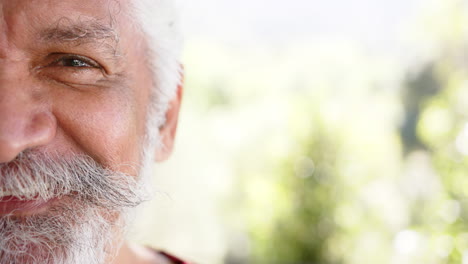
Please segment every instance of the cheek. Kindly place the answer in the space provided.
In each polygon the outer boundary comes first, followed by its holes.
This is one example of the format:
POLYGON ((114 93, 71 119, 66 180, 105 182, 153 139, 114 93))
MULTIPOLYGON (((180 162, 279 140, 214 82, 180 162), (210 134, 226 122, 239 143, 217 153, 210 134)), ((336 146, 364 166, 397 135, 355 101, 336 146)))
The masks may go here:
POLYGON ((105 166, 108 166, 114 169, 122 170, 122 168, 117 168, 123 164, 137 164, 141 145, 140 138, 141 122, 138 111, 137 102, 131 99, 133 96, 108 91, 101 93, 73 92, 71 91, 67 94, 61 96, 61 100, 54 104, 54 111, 57 118, 59 129, 63 135, 61 144, 72 146, 73 152, 78 153, 83 153, 89 155, 105 166))

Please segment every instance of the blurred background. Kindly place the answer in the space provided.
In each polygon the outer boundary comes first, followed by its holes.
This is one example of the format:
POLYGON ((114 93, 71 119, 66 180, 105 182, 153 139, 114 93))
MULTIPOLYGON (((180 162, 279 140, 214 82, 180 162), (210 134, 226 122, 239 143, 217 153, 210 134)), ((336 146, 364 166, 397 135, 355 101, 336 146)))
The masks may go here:
POLYGON ((169 161, 157 166, 154 179, 157 196, 142 211, 133 234, 135 241, 167 250, 201 264, 409 264, 468 263, 468 1, 458 0, 292 0, 288 1, 270 0, 178 0, 185 39, 183 61, 186 71, 185 95, 175 151, 169 161))

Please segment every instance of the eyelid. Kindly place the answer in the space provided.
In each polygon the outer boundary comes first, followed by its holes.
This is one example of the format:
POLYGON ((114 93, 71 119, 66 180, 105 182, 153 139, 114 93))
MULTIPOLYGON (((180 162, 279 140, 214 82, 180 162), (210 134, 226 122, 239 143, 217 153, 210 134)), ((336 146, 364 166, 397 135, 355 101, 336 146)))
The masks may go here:
MULTIPOLYGON (((95 68, 102 69, 103 67, 97 62, 96 61, 84 56, 75 54, 61 53, 54 53, 50 55, 56 56, 60 56, 60 57, 52 61, 53 62, 48 65, 54 65, 65 59, 77 59, 82 61, 89 65, 91 66, 89 67, 82 67, 85 68, 95 68)), ((78 68, 80 67, 75 67, 78 68)))

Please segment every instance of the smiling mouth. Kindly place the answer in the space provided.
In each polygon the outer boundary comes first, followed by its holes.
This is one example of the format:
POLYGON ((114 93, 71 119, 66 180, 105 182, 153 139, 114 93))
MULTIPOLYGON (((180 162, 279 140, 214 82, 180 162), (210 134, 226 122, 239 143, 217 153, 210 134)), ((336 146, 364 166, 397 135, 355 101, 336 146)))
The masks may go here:
POLYGON ((48 210, 52 204, 56 199, 45 200, 40 198, 35 198, 28 200, 24 200, 26 199, 21 197, 15 196, 4 196, 0 198, 0 216, 8 216, 6 215, 15 216, 28 216, 42 213, 48 210))

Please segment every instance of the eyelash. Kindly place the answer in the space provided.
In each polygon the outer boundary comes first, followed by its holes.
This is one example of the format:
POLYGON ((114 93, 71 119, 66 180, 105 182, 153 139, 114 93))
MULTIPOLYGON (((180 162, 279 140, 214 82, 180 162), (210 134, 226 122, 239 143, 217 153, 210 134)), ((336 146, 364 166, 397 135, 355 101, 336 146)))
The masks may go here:
MULTIPOLYGON (((54 61, 53 61, 51 65, 53 65, 74 68, 101 68, 101 66, 96 62, 95 61, 83 56, 72 54, 67 54, 65 55, 60 57, 54 61), (76 65, 68 65, 63 62, 69 61, 73 64, 74 62, 78 64, 76 65)), ((60 54, 55 54, 58 55, 60 54)))

